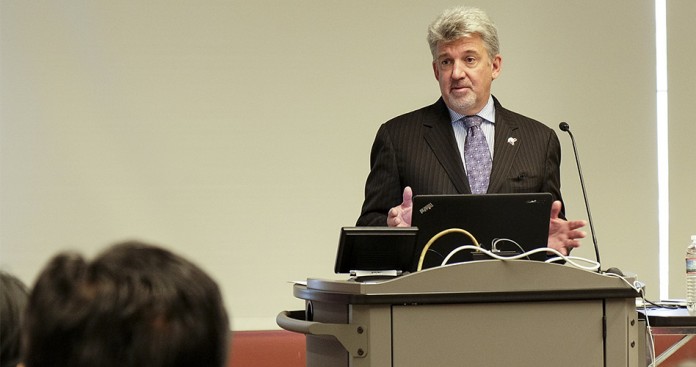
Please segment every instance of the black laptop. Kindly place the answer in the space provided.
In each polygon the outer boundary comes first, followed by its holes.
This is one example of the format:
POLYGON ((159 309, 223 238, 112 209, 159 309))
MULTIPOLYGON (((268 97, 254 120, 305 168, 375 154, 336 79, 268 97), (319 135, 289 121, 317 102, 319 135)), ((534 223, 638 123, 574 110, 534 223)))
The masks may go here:
MULTIPOLYGON (((476 238, 481 247, 490 250, 493 242, 498 238, 496 248, 507 254, 520 253, 547 246, 552 195, 548 193, 518 193, 514 194, 457 195, 422 195, 413 197, 413 207, 412 226, 418 227, 416 253, 412 270, 416 270, 422 249, 430 239, 441 231, 452 228, 464 229, 476 238)), ((424 259, 423 269, 440 265, 450 252, 460 246, 474 244, 466 234, 450 233, 436 240, 431 246, 424 259)), ((452 263, 470 261, 474 258, 471 251, 462 251, 453 256, 448 263, 452 263)), ((547 260, 547 253, 543 251, 529 256, 530 260, 547 260)))

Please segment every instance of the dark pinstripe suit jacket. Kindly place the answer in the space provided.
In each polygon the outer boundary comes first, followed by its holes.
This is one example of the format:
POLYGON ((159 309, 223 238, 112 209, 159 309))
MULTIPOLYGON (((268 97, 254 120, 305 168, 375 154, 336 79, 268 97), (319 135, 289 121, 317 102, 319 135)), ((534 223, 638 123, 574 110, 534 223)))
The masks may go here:
MULTIPOLYGON (((371 170, 368 176, 365 189, 365 198, 357 226, 386 226, 386 217, 389 209, 401 203, 403 190, 407 185, 412 187, 414 195, 425 194, 466 194, 471 193, 463 164, 454 134, 449 113, 442 97, 434 104, 397 117, 383 124, 379 129, 371 151, 371 170)), ((556 200, 561 200, 560 185, 560 145, 557 135, 553 130, 539 122, 503 108, 494 97, 496 115, 494 157, 488 193, 550 192, 556 200), (512 145, 509 138, 516 139, 512 145)))

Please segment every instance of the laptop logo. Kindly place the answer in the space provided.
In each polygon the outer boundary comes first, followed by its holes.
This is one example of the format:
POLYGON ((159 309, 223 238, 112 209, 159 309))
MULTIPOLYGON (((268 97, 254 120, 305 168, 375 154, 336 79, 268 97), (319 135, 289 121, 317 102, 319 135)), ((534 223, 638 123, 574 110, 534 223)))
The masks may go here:
POLYGON ((420 214, 423 214, 428 211, 432 209, 435 206, 431 203, 428 203, 419 210, 420 214))

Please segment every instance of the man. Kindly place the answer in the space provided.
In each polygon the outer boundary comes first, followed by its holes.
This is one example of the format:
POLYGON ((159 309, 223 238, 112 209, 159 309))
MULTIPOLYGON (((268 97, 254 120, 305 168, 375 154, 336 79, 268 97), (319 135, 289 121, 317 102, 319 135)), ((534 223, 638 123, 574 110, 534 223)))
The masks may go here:
POLYGON ((78 254, 62 253, 53 258, 41 273, 30 295, 23 334, 23 363, 25 367, 112 367, 171 367, 180 366, 223 367, 226 363, 229 329, 229 323, 218 287, 214 281, 194 264, 164 249, 137 242, 128 242, 109 248, 90 263, 78 254))
POLYGON ((565 254, 579 245, 579 239, 586 236, 580 229, 585 225, 585 221, 565 221, 560 188, 560 144, 554 131, 541 123, 506 109, 491 94, 491 83, 500 75, 502 64, 496 28, 484 12, 475 8, 461 7, 446 11, 428 27, 428 41, 433 58, 433 70, 440 87, 441 98, 434 104, 392 119, 380 127, 371 151, 371 171, 366 182, 365 199, 357 225, 410 226, 413 194, 450 194, 536 192, 550 192, 554 199, 551 212, 548 246, 565 254))

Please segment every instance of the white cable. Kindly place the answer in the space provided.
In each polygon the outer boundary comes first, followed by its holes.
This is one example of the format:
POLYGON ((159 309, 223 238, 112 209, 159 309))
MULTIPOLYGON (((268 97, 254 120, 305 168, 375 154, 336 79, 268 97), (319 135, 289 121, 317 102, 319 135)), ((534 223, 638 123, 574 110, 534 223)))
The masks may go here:
POLYGON ((654 367, 656 362, 655 346, 655 342, 653 333, 650 325, 647 307, 647 303, 644 296, 643 289, 641 289, 641 297, 643 300, 643 306, 645 318, 646 325, 646 329, 648 336, 648 341, 650 349, 651 362, 648 367, 654 367))
POLYGON ((634 289, 640 296, 642 300, 645 319, 646 325, 646 329, 648 336, 648 345, 651 359, 651 363, 647 367, 654 367, 656 362, 655 346, 655 342, 650 323, 649 321, 647 305, 648 303, 645 298, 645 284, 641 282, 636 280, 634 283, 630 283, 626 278, 620 275, 612 273, 605 273, 601 275, 618 278, 624 281, 628 285, 634 289))
POLYGON ((511 239, 503 238, 497 238, 493 240, 491 246, 492 250, 496 250, 497 248, 497 244, 502 241, 510 242, 511 243, 515 245, 523 252, 525 251, 524 248, 515 241, 511 239))
POLYGON ((461 246, 451 251, 445 258, 441 264, 441 266, 447 265, 452 256, 457 253, 464 250, 473 250, 482 252, 493 258, 501 260, 516 260, 528 257, 530 255, 540 252, 551 252, 559 256, 557 257, 546 260, 547 263, 557 261, 562 259, 571 265, 582 270, 594 271, 600 268, 600 264, 595 261, 583 258, 566 256, 554 249, 550 248, 539 248, 513 256, 501 256, 482 248, 469 245, 461 246), (594 265, 589 267, 581 265, 572 260, 580 260, 594 265))
POLYGON ((469 232, 463 229, 459 228, 450 228, 442 231, 431 237, 422 250, 417 267, 417 271, 421 271, 425 257, 425 256, 429 250, 431 245, 437 240, 443 236, 452 233, 460 233, 464 234, 469 237, 476 246, 480 248, 480 246, 476 238, 469 232))
POLYGON ((445 258, 441 264, 441 266, 445 266, 448 263, 452 256, 461 251, 469 249, 469 250, 473 250, 487 253, 491 254, 490 253, 489 251, 477 246, 468 245, 464 245, 456 248, 449 253, 445 258))
POLYGON ((633 282, 635 283, 630 283, 628 279, 625 278, 625 277, 618 274, 610 273, 603 273, 599 275, 602 275, 608 277, 616 278, 620 279, 630 287, 634 289, 637 293, 641 293, 644 286, 644 283, 637 281, 633 282))
POLYGON ((559 256, 545 260, 546 263, 551 263, 563 260, 564 261, 577 268, 583 270, 596 272, 600 267, 601 265, 597 262, 593 260, 588 259, 574 256, 569 256, 563 255, 559 252, 550 248, 546 248, 547 251, 553 252, 559 256), (583 266, 573 261, 573 260, 586 262, 593 265, 590 266, 583 266))
MULTIPOLYGON (((646 330, 648 337, 647 343, 649 348, 650 355, 651 361, 648 367, 654 367, 656 362, 655 343, 654 337, 650 323, 649 318, 647 306, 648 302, 646 301, 643 287, 639 287, 639 293, 642 300, 645 319, 646 326, 646 330)), ((635 283, 641 283, 636 281, 635 283)))

